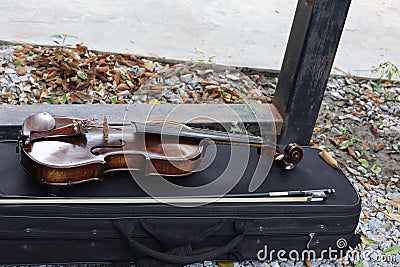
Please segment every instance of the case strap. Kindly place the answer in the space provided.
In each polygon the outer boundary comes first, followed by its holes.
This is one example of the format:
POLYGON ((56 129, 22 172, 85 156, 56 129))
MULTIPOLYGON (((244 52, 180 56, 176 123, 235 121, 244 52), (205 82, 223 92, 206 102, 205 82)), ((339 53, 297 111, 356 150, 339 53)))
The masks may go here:
POLYGON ((155 221, 151 219, 138 219, 138 223, 145 231, 162 244, 164 250, 167 251, 178 248, 186 244, 198 244, 208 237, 221 230, 227 223, 228 219, 221 219, 216 222, 209 222, 212 224, 205 224, 204 227, 200 227, 201 223, 196 224, 197 226, 192 227, 193 220, 189 227, 189 222, 185 221, 182 224, 181 220, 161 220, 155 221), (174 226, 175 230, 172 231, 165 228, 165 225, 169 225, 174 226), (190 232, 186 230, 182 232, 182 229, 191 229, 190 232))
POLYGON ((220 247, 206 247, 194 250, 192 248, 191 244, 179 247, 167 252, 161 252, 148 247, 133 239, 134 227, 132 221, 128 220, 118 220, 113 222, 114 227, 121 233, 123 237, 127 239, 130 245, 134 248, 148 256, 158 260, 171 263, 184 264, 199 262, 216 258, 231 251, 232 249, 242 241, 246 234, 248 229, 248 224, 243 222, 236 222, 236 228, 240 228, 237 235, 228 243, 220 247))

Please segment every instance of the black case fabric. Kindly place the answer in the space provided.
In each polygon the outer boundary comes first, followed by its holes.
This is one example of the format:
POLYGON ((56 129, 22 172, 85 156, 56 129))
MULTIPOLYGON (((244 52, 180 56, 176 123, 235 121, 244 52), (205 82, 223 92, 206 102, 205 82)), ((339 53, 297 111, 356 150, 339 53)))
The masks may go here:
MULTIPOLYGON (((82 262, 142 261, 155 266, 153 260, 160 264, 174 263, 179 265, 206 260, 244 260, 257 259, 257 253, 267 245, 269 249, 301 250, 312 249, 318 252, 329 247, 336 248, 338 238, 344 238, 347 244, 343 249, 353 246, 358 240, 354 232, 357 225, 361 208, 359 196, 343 173, 331 167, 318 156, 319 150, 306 147, 303 161, 292 171, 285 171, 274 165, 265 181, 255 193, 274 191, 301 190, 331 188, 337 190, 323 202, 299 203, 238 203, 230 204, 216 203, 194 208, 175 207, 163 204, 139 205, 118 204, 86 205, 81 204, 67 205, 0 205, 0 263, 6 264, 82 262)), ((24 173, 19 165, 14 143, 1 143, 0 148, 0 190, 5 195, 42 197, 48 195, 47 188, 40 185, 24 173)), ((94 182, 72 187, 62 193, 65 197, 134 197, 146 195, 135 183, 128 172, 108 174, 104 182, 94 182)), ((218 146, 217 158, 208 169, 179 180, 182 185, 190 186, 208 182, 222 172, 229 159, 229 146, 218 146)), ((248 193, 248 187, 258 156, 253 149, 248 166, 242 178, 230 194, 248 193)))

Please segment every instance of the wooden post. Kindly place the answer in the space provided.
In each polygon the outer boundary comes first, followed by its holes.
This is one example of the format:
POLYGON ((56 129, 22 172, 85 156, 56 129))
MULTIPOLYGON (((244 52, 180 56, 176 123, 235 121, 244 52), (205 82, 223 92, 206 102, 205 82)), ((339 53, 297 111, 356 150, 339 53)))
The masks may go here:
POLYGON ((274 98, 274 103, 283 116, 285 121, 280 135, 278 139, 278 143, 285 143, 296 142, 303 145, 309 144, 312 133, 318 114, 326 86, 331 70, 349 8, 351 0, 299 0, 298 3, 281 70, 277 87, 274 98))

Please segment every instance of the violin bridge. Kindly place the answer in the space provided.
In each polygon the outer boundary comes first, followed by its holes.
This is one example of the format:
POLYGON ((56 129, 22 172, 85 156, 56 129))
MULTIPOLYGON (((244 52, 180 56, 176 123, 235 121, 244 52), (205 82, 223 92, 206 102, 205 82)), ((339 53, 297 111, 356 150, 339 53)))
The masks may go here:
POLYGON ((109 133, 109 128, 108 121, 106 116, 104 116, 103 127, 103 136, 105 141, 108 141, 109 133))

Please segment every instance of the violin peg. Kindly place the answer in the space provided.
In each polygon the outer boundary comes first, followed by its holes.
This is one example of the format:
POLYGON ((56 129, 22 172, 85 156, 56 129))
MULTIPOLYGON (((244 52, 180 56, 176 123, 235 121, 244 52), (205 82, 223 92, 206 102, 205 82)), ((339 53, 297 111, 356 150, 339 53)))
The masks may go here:
POLYGON ((295 143, 290 143, 292 144, 289 144, 285 147, 284 152, 285 153, 287 157, 287 161, 291 163, 295 166, 302 160, 304 153, 304 152, 301 146, 295 143))

